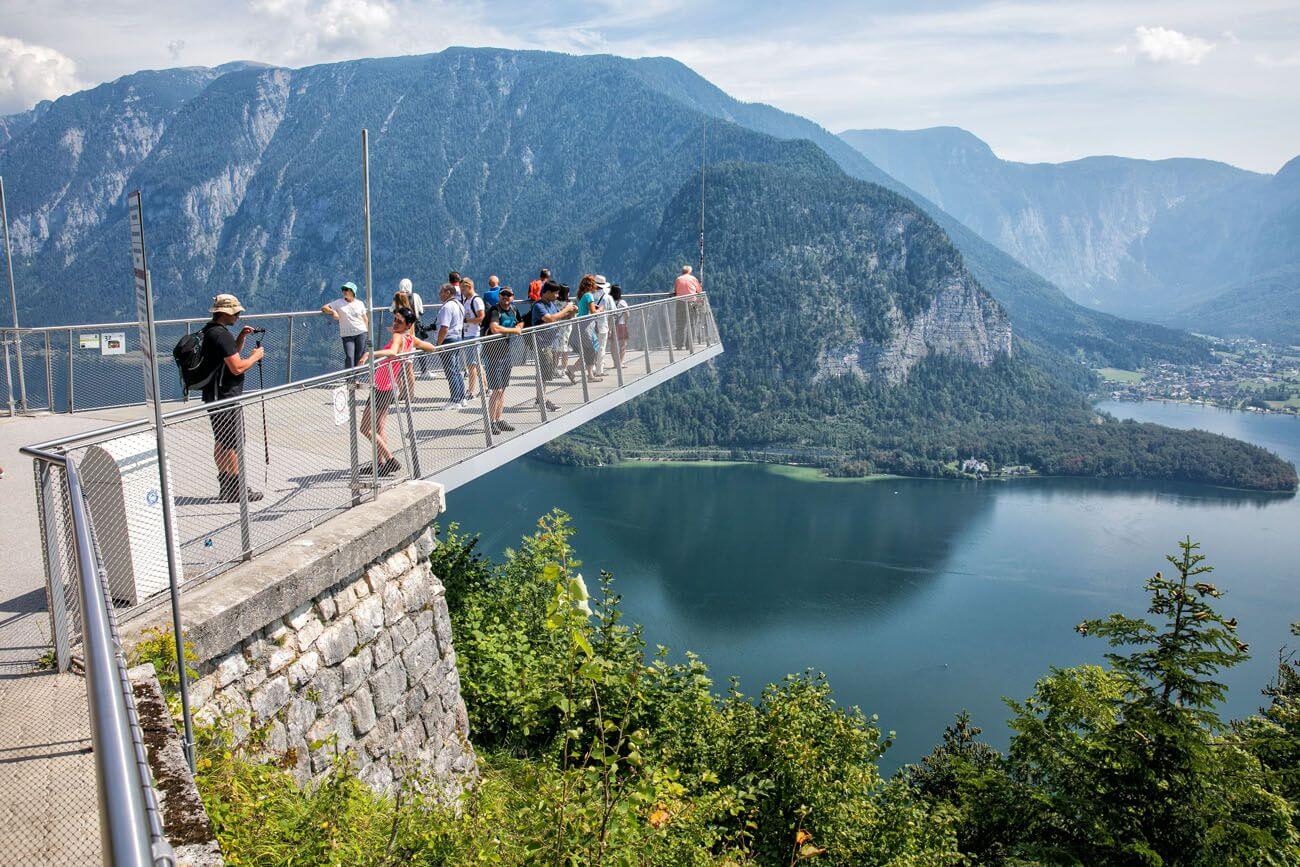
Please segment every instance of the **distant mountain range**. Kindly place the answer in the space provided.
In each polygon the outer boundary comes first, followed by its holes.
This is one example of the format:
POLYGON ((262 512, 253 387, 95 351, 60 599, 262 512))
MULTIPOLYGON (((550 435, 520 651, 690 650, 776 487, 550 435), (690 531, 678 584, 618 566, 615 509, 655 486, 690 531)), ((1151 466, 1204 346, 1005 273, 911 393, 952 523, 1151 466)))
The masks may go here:
POLYGON ((982 237, 1063 288, 1075 301, 1114 313, 1222 334, 1248 334, 1283 342, 1300 341, 1300 281, 1300 157, 1272 176, 1245 171, 1222 163, 1196 159, 1141 160, 1100 156, 1059 164, 1023 164, 999 159, 984 141, 956 127, 919 130, 848 130, 840 137, 893 176, 919 191, 982 237))
MULTIPOLYGON (((1108 472, 1065 457, 1073 436, 1094 437, 1095 420, 1080 391, 1091 379, 1080 361, 1128 366, 1148 358, 1203 358, 1204 343, 1180 331, 1129 322, 1085 309, 818 126, 765 106, 738 103, 677 62, 481 49, 452 49, 428 56, 359 60, 291 70, 251 65, 138 73, 6 120, 0 167, 6 179, 24 318, 29 322, 103 321, 131 310, 124 193, 143 189, 155 289, 161 315, 196 314, 218 292, 235 291, 253 311, 314 307, 362 270, 359 129, 369 128, 376 297, 382 299, 406 275, 427 291, 450 269, 521 283, 544 264, 571 281, 584 271, 601 271, 630 289, 667 288, 677 265, 696 256, 701 138, 707 135, 708 282, 728 349, 715 368, 665 391, 694 396, 670 425, 651 402, 602 428, 624 443, 646 432, 671 443, 828 444, 847 458, 873 453, 883 465, 938 473, 947 455, 986 441, 1017 462, 1062 461, 1068 472, 1108 472)), ((1224 455, 1206 481, 1269 488, 1295 483, 1290 467, 1252 447, 1213 440, 1224 455)), ((1181 463, 1161 456, 1190 453, 1177 432, 1136 449, 1136 427, 1103 424, 1141 456, 1124 464, 1127 474, 1170 475, 1181 463)))

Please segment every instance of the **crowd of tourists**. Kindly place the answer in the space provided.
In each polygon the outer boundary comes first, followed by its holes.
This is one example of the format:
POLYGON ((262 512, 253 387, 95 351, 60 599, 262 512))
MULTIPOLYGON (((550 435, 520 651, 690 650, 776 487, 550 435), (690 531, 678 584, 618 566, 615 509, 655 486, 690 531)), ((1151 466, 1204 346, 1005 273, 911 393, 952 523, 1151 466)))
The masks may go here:
MULTIPOLYGON (((422 353, 435 353, 449 389, 445 410, 466 409, 475 398, 486 402, 490 429, 495 436, 516 430, 502 415, 514 365, 534 353, 541 378, 533 378, 534 405, 554 412, 560 408, 546 397, 544 383, 563 377, 575 384, 582 375, 589 382, 603 381, 607 364, 622 365, 628 342, 628 306, 621 288, 597 273, 582 276, 575 291, 542 268, 521 299, 495 275, 489 276, 485 291, 479 293, 473 279, 453 271, 439 288, 436 312, 426 320, 426 304, 408 277, 401 280, 391 302, 391 333, 382 349, 370 346, 371 315, 352 281, 341 284, 339 297, 320 307, 321 313, 337 321, 345 370, 375 363, 373 393, 360 418, 360 433, 374 442, 378 465, 361 467, 362 474, 393 475, 402 469, 386 438, 386 418, 399 397, 414 392, 416 378, 439 376, 422 353), (562 325, 537 331, 535 340, 523 341, 525 328, 562 325), (482 337, 474 346, 459 347, 455 344, 482 337)), ((258 330, 246 325, 232 333, 244 309, 236 297, 225 293, 214 298, 210 311, 213 317, 201 332, 202 396, 207 403, 242 395, 244 374, 264 357, 261 345, 244 355, 245 341, 258 330)), ((242 487, 240 457, 243 451, 244 425, 241 406, 233 404, 209 412, 221 500, 234 502, 245 494, 251 502, 262 498, 263 493, 242 487)), ((684 349, 697 324, 697 304, 683 304, 677 313, 674 343, 684 349)), ((685 265, 671 292, 679 297, 699 294, 702 286, 685 265)))

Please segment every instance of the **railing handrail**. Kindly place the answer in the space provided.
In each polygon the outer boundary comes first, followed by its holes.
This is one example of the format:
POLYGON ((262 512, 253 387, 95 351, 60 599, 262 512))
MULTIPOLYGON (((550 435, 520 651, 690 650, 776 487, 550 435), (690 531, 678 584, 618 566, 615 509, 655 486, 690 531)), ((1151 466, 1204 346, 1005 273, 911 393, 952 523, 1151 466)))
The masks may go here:
MULTIPOLYGON (((328 382, 353 379, 365 373, 365 368, 358 367, 333 371, 220 400, 172 410, 162 415, 164 426, 207 414, 215 410, 254 403, 283 394, 319 386, 328 382)), ((63 449, 112 434, 119 434, 136 429, 147 430, 152 428, 153 422, 151 418, 142 418, 35 444, 22 450, 30 454, 55 449, 63 449)), ((525 333, 538 334, 567 328, 579 323, 586 325, 604 318, 613 318, 626 314, 627 310, 608 310, 582 317, 575 316, 558 322, 527 328, 525 333)), ((499 337, 499 335, 482 335, 442 345, 428 355, 465 349, 499 337)), ((672 303, 677 300, 677 296, 670 295, 636 305, 637 309, 672 303)), ((412 357, 421 354, 424 350, 416 350, 406 355, 412 357)), ((695 297, 703 299, 708 296, 702 292, 695 297)))
POLYGON ((63 467, 69 500, 71 530, 76 555, 82 623, 82 642, 92 745, 96 771, 97 801, 104 864, 121 865, 151 865, 175 862, 159 821, 157 799, 148 773, 141 731, 128 699, 131 688, 106 593, 106 584, 93 539, 76 464, 65 456, 34 447, 24 447, 19 450, 30 457, 63 467))
MULTIPOLYGON (((70 323, 57 325, 12 327, 0 325, 0 335, 75 331, 138 328, 141 322, 134 320, 102 323, 70 323)), ((314 309, 240 314, 241 321, 274 319, 289 317, 323 316, 319 307, 314 309)), ((192 325, 211 321, 212 315, 163 319, 155 319, 155 326, 192 325)), ((646 292, 624 293, 623 299, 642 298, 659 298, 672 294, 670 290, 665 292, 646 292)), ((441 308, 441 301, 430 301, 422 304, 426 312, 441 308)), ((391 305, 377 305, 371 309, 371 313, 385 313, 391 311, 391 305)), ((517 298, 517 303, 535 303, 526 298, 517 298)))

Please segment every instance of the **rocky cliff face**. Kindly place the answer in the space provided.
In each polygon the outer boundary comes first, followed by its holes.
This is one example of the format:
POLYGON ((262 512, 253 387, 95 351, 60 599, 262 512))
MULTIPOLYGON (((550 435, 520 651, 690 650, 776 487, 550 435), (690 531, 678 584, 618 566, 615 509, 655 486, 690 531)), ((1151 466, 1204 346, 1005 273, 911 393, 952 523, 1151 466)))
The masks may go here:
POLYGON ((1116 313, 1152 317, 1203 298, 1228 281, 1250 275, 1256 257, 1275 267, 1290 261, 1258 254, 1254 212, 1265 209, 1271 178, 1214 161, 1195 159, 1144 160, 1099 156, 1058 164, 1023 164, 999 159, 985 143, 962 129, 945 127, 922 130, 855 130, 842 133, 843 138, 884 169, 934 201, 981 236, 1062 287, 1075 301, 1116 313))
POLYGON ((957 275, 937 291, 926 308, 909 320, 897 307, 891 306, 887 314, 891 336, 882 341, 864 340, 848 346, 827 346, 819 360, 815 381, 846 374, 879 379, 892 385, 901 384, 916 364, 932 355, 950 356, 986 368, 999 357, 1011 355, 1012 348, 1012 328, 1006 313, 966 275, 957 275))

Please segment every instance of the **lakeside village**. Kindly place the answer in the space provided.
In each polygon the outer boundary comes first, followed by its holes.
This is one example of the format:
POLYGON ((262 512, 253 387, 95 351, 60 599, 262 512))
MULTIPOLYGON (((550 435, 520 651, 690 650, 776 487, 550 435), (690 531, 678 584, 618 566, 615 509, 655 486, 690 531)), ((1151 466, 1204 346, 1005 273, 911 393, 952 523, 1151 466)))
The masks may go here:
POLYGON ((1221 339, 1207 336, 1213 348, 1215 362, 1208 365, 1160 363, 1134 371, 1109 368, 1096 370, 1105 380, 1096 397, 1100 399, 1143 401, 1158 400, 1219 407, 1250 412, 1300 415, 1300 346, 1284 347, 1262 343, 1250 338, 1221 339))

